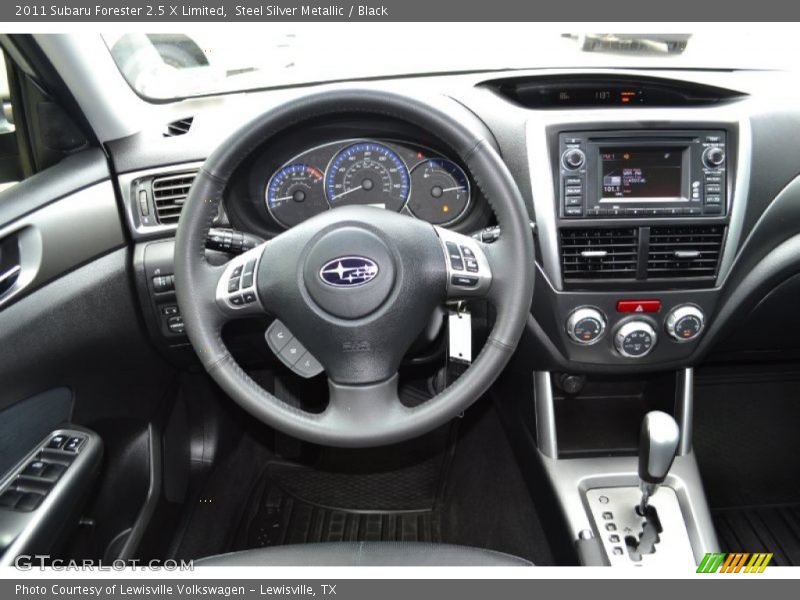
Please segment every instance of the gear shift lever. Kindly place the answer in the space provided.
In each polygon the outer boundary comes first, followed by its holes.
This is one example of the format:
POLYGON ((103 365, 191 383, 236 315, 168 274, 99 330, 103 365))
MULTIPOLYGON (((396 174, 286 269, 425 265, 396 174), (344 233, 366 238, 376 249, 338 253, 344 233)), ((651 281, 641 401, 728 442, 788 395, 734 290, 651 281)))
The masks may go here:
POLYGON ((638 472, 642 497, 638 510, 640 515, 645 515, 649 499, 655 492, 659 484, 663 483, 674 460, 679 440, 679 428, 674 418, 666 413, 659 411, 651 411, 644 416, 640 432, 638 472))

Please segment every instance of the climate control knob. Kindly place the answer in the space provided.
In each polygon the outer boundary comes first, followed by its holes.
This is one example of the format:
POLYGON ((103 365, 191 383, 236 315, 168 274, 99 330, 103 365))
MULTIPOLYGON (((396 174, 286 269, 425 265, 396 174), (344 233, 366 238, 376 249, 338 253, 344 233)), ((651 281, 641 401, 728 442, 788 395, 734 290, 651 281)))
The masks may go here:
POLYGON ((617 351, 621 355, 628 358, 640 358, 645 356, 651 352, 655 345, 657 340, 657 335, 655 330, 647 321, 634 320, 622 324, 617 330, 614 337, 614 344, 617 351))
POLYGON ((586 158, 584 152, 579 149, 574 148, 565 151, 562 156, 562 163, 567 169, 574 170, 580 169, 585 163, 586 158))
POLYGON ((567 332, 571 339, 577 343, 583 345, 590 345, 598 341, 604 334, 606 327, 606 320, 602 312, 597 309, 590 307, 576 309, 569 317, 566 326, 567 332))
POLYGON ((702 156, 702 160, 706 167, 715 169, 719 167, 724 163, 726 155, 723 148, 714 146, 716 147, 707 147, 702 156))
POLYGON ((691 305, 684 305, 674 308, 668 315, 665 323, 667 332, 674 340, 681 342, 687 342, 693 340, 699 336, 704 327, 704 314, 698 307, 691 305))

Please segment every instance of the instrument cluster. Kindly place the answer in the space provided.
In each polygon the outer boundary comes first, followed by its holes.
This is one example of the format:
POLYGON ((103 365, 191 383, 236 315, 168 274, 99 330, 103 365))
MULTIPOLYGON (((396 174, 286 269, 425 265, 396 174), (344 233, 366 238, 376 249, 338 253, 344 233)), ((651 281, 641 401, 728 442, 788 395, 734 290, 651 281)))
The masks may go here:
POLYGON ((471 203, 471 182, 464 169, 457 163, 427 148, 403 142, 366 139, 351 139, 331 142, 306 150, 289 160, 270 176, 264 189, 265 206, 274 221, 285 228, 291 227, 321 212, 346 205, 369 205, 408 214, 436 225, 452 225, 465 218, 471 203))

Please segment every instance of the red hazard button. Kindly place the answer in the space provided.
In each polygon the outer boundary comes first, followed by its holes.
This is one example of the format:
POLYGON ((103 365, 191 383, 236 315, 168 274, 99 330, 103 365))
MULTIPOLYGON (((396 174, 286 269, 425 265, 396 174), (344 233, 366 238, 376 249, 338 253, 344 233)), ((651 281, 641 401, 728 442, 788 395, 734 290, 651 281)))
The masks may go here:
POLYGON ((660 300, 622 300, 617 302, 617 311, 623 313, 652 313, 659 312, 661 308, 661 304, 660 300))

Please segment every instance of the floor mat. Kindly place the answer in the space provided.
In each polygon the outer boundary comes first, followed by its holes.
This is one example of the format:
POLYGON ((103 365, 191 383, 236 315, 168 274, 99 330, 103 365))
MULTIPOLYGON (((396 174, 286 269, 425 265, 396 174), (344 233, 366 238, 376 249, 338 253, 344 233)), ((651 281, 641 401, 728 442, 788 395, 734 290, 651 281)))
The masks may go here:
POLYGON ((774 554, 771 564, 777 566, 800 566, 800 504, 794 505, 745 509, 731 509, 714 511, 713 516, 722 552, 770 552, 774 554))
POLYGON ((797 432, 800 421, 800 366, 783 370, 775 366, 768 369, 700 370, 695 389, 695 424, 693 442, 710 505, 714 509, 800 504, 800 437, 797 432))
POLYGON ((344 510, 314 504, 290 494, 269 477, 265 477, 259 496, 258 505, 237 536, 233 549, 241 549, 303 543, 369 541, 418 541, 441 542, 441 521, 439 511, 435 510, 390 512, 344 510))
POLYGON ((800 565, 800 477, 800 437, 796 434, 800 419, 800 365, 771 365, 742 368, 713 368, 699 370, 696 378, 694 446, 722 551, 731 552, 773 552, 773 565, 800 565))
POLYGON ((359 460, 350 460, 353 450, 325 448, 311 466, 280 459, 271 461, 266 467, 245 511, 231 550, 299 543, 351 541, 442 541, 441 513, 443 486, 453 456, 456 436, 455 424, 428 435, 419 458, 407 452, 397 452, 401 448, 375 449, 368 453, 361 451, 359 460))

